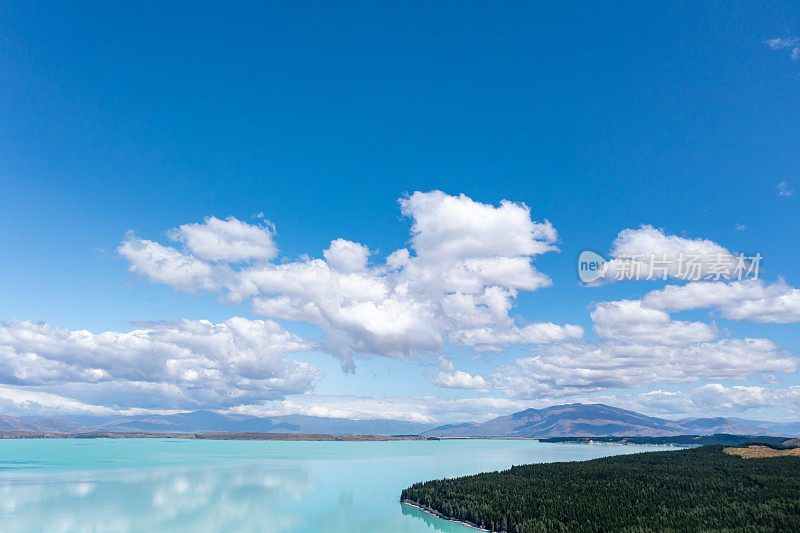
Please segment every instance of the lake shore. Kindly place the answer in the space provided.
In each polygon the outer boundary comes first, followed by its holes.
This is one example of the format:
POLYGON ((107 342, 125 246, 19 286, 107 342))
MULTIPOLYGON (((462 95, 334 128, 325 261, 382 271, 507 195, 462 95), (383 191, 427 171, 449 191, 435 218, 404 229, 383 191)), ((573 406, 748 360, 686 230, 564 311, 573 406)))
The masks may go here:
POLYGON ((166 438, 196 440, 250 440, 273 441, 425 441, 458 440, 506 440, 537 441, 542 439, 521 437, 445 437, 418 435, 386 435, 368 434, 346 435, 315 433, 286 433, 252 432, 160 432, 134 431, 109 431, 98 430, 76 433, 69 433, 50 431, 43 432, 25 431, 0 431, 0 439, 138 439, 161 439, 166 438))
POLYGON ((212 432, 190 433, 102 431, 92 431, 77 433, 10 431, 1 431, 0 439, 165 439, 212 440, 287 441, 432 441, 442 440, 437 437, 428 437, 416 435, 349 435, 253 432, 212 432))
POLYGON ((436 510, 409 499, 403 499, 400 503, 417 509, 431 516, 444 520, 471 528, 480 531, 484 531, 488 532, 489 530, 481 527, 471 522, 467 521, 459 520, 452 518, 446 516, 436 510))

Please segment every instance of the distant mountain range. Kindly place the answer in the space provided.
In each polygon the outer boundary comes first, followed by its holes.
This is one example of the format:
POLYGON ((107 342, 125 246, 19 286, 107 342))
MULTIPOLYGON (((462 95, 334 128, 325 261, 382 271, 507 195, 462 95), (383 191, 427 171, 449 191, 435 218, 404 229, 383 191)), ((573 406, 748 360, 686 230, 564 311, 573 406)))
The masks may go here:
POLYGON ((577 436, 663 436, 692 434, 703 435, 722 433, 745 435, 779 435, 794 436, 800 433, 800 424, 777 424, 728 418, 705 418, 676 420, 667 420, 601 404, 576 404, 551 406, 544 409, 529 409, 480 423, 453 424, 443 425, 423 433, 424 435, 446 437, 516 437, 535 438, 577 436))
POLYGON ((257 432, 280 433, 317 433, 341 435, 358 435, 367 434, 388 435, 405 434, 416 435, 434 427, 434 425, 387 419, 356 420, 295 415, 262 418, 249 416, 221 414, 208 411, 199 411, 186 413, 167 415, 152 415, 117 417, 97 417, 85 416, 67 417, 69 420, 55 419, 25 419, 6 416, 0 417, 0 431, 58 431, 71 433, 89 430, 191 433, 202 432, 257 432))
POLYGON ((8 416, 0 415, 0 430, 5 431, 47 432, 74 433, 85 431, 89 429, 89 427, 81 424, 58 418, 43 418, 32 420, 8 416))
POLYGON ((270 417, 257 417, 201 411, 169 415, 153 415, 118 417, 78 417, 29 419, 0 415, 0 431, 16 431, 78 433, 89 430, 191 433, 210 432, 320 433, 338 435, 390 435, 407 434, 443 437, 518 437, 535 438, 558 437, 706 435, 717 434, 800 436, 800 423, 772 423, 734 418, 706 418, 670 420, 650 416, 602 404, 576 404, 551 406, 544 409, 529 409, 480 423, 458 423, 437 426, 404 421, 380 419, 360 420, 293 415, 270 417))

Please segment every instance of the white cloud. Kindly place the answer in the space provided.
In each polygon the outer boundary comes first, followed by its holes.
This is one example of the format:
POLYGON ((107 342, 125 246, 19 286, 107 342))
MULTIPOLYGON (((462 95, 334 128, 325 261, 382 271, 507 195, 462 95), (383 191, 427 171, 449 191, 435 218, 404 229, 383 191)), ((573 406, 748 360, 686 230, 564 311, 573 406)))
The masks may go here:
POLYGON ((414 221, 411 230, 413 247, 418 255, 432 261, 449 261, 463 259, 497 257, 521 257, 541 254, 554 249, 558 234, 549 222, 535 223, 530 219, 530 209, 523 204, 504 201, 497 207, 473 201, 464 195, 450 196, 438 190, 427 193, 417 192, 400 200, 401 212, 414 221))
POLYGON ((479 375, 474 375, 461 371, 457 371, 450 373, 440 372, 437 377, 432 380, 440 387, 458 389, 470 389, 482 392, 488 391, 489 385, 485 379, 479 375))
POLYGON ((512 397, 529 398, 587 393, 613 388, 645 387, 663 383, 686 383, 704 380, 741 379, 760 374, 789 373, 796 371, 797 359, 767 339, 724 339, 718 341, 676 346, 608 342, 596 344, 563 344, 540 350, 538 355, 519 359, 514 364, 501 367, 490 377, 493 387, 504 391, 512 397))
POLYGON ((86 331, 72 331, 35 322, 19 321, 0 323, 0 384, 16 386, 26 386, 85 403, 103 403, 112 398, 116 408, 155 406, 180 409, 217 407, 249 400, 275 398, 311 390, 320 377, 319 371, 308 364, 285 359, 285 354, 310 349, 311 345, 285 330, 275 322, 234 317, 218 324, 207 321, 182 320, 162 323, 147 323, 130 332, 108 331, 96 334, 86 331))
MULTIPOLYGON (((743 379, 755 375, 765 376, 777 373, 790 373, 796 370, 797 362, 793 355, 766 339, 724 339, 712 342, 720 333, 715 326, 706 323, 673 320, 665 310, 649 307, 639 300, 620 300, 596 304, 591 314, 595 332, 602 340, 598 342, 563 342, 532 349, 533 356, 519 359, 512 365, 502 366, 480 383, 481 390, 503 391, 510 396, 523 398, 552 397, 591 393, 608 389, 650 386, 662 383, 684 383, 704 380, 743 379)), ((476 385, 471 375, 452 371, 442 372, 434 382, 445 388, 470 388, 476 385)), ((550 340, 568 341, 565 335, 566 327, 549 324, 550 340)), ((480 346, 480 334, 473 332, 461 344, 480 346)), ((682 300, 695 304, 703 299, 695 295, 690 295, 682 300)), ((500 335, 494 339, 495 346, 504 342, 500 335)), ((679 290, 683 288, 671 286, 664 290, 679 290)), ((773 312, 780 312, 782 306, 774 306, 773 312)), ((574 337, 581 338, 581 329, 574 337)))
POLYGON ((634 399, 637 408, 669 413, 735 413, 740 414, 754 409, 771 408, 788 409, 797 405, 800 400, 800 386, 792 386, 781 388, 773 388, 738 385, 728 386, 717 383, 710 383, 687 391, 666 391, 660 389, 636 395, 634 399))
POLYGON ((637 229, 626 229, 620 232, 613 242, 610 254, 612 259, 608 261, 602 277, 595 284, 625 279, 651 280, 672 278, 686 280, 736 276, 737 268, 748 267, 749 263, 740 266, 737 257, 727 249, 710 240, 698 238, 694 239, 667 234, 662 230, 649 225, 644 225, 637 229))
POLYGON ((368 420, 373 419, 400 420, 427 423, 431 422, 434 418, 427 414, 422 401, 406 397, 382 398, 374 398, 366 396, 330 396, 308 395, 285 400, 278 402, 266 402, 262 404, 245 404, 226 409, 227 413, 264 417, 292 415, 299 415, 332 418, 344 418, 352 420, 368 420))
POLYGON ((71 398, 43 391, 32 390, 28 387, 17 387, 0 385, 0 412, 16 416, 42 416, 49 417, 57 414, 61 416, 68 415, 115 416, 136 416, 146 414, 154 414, 165 415, 178 413, 183 411, 172 409, 154 409, 132 408, 117 409, 103 405, 82 402, 71 398))
MULTIPOLYGON (((717 411, 726 410, 739 412, 766 405, 770 401, 776 400, 778 395, 774 394, 774 390, 756 386, 737 386, 727 387, 721 384, 710 383, 693 390, 687 395, 693 406, 717 411)), ((800 387, 793 387, 788 389, 783 389, 782 392, 786 392, 800 400, 800 387)))
MULTIPOLYGON (((469 374, 452 370, 441 372, 434 382, 443 387, 503 391, 510 396, 523 398, 552 397, 591 393, 608 389, 650 386, 662 383, 684 383, 705 380, 744 379, 750 376, 795 372, 797 363, 793 355, 766 339, 724 339, 712 342, 720 333, 715 326, 703 323, 673 320, 665 311, 646 307, 639 299, 597 303, 591 314, 595 332, 602 340, 598 342, 563 342, 532 349, 533 356, 519 359, 512 365, 501 366, 496 372, 478 382, 469 374)), ((567 327, 550 325, 550 341, 568 341, 564 334, 567 327)), ((462 340, 462 344, 480 346, 480 336, 473 332, 473 336, 462 340)), ((494 339, 495 346, 503 342, 502 336, 494 339)), ((582 330, 574 335, 581 338, 582 330)))
POLYGON ((578 339, 584 335, 583 327, 568 324, 563 326, 551 323, 534 323, 520 327, 514 326, 508 329, 496 329, 489 327, 481 328, 463 329, 453 332, 450 338, 452 342, 464 346, 474 347, 479 350, 486 351, 497 351, 505 347, 515 345, 528 345, 545 344, 578 339))
POLYGON ((184 243, 187 249, 197 258, 210 261, 222 261, 232 263, 255 260, 272 260, 277 254, 277 248, 273 241, 273 229, 270 225, 263 226, 251 225, 232 217, 222 220, 212 216, 206 218, 203 223, 184 224, 170 231, 169 236, 174 240, 184 243))
MULTIPOLYGON (((778 184, 778 192, 779 196, 784 197, 792 197, 794 194, 794 190, 790 188, 790 187, 787 181, 783 181, 778 184)), ((800 55, 800 52, 797 53, 800 55)))
POLYGON ((465 196, 451 196, 439 191, 425 193, 417 192, 400 200, 401 213, 412 220, 410 248, 391 252, 382 265, 368 266, 369 250, 365 245, 341 239, 334 240, 321 259, 308 258, 277 264, 262 261, 251 265, 232 264, 247 259, 272 257, 271 232, 230 218, 227 222, 212 218, 201 224, 187 224, 170 233, 187 246, 183 252, 129 235, 118 250, 130 263, 130 270, 182 290, 224 292, 231 301, 251 299, 254 311, 264 317, 303 321, 320 326, 327 333, 323 348, 340 358, 346 371, 354 368, 352 356, 359 353, 401 358, 427 351, 441 351, 446 341, 503 345, 548 342, 577 337, 583 332, 576 326, 539 325, 517 326, 508 314, 519 290, 533 290, 550 285, 550 279, 532 266, 534 256, 556 249, 557 233, 549 222, 533 222, 527 205, 504 201, 498 206, 478 203, 465 196), (254 250, 270 248, 259 257, 254 250))
POLYGON ((326 349, 341 358, 346 369, 352 370, 351 353, 368 353, 397 358, 409 356, 423 350, 438 351, 443 348, 443 334, 434 302, 408 294, 405 286, 394 284, 389 277, 373 271, 345 274, 331 269, 324 260, 314 260, 276 265, 242 273, 240 278, 253 294, 268 295, 256 298, 253 303, 254 311, 264 316, 294 320, 302 320, 321 326, 327 332, 326 349))
POLYGON ((649 292, 642 300, 645 306, 666 311, 680 311, 704 308, 715 308, 726 318, 739 321, 750 321, 764 323, 787 323, 800 322, 800 290, 787 285, 782 279, 772 284, 765 284, 761 279, 729 282, 701 282, 689 283, 683 286, 671 285, 661 290, 649 292))
MULTIPOLYGON (((365 354, 399 358, 419 355, 433 359, 431 352, 442 353, 447 343, 495 352, 511 346, 537 346, 531 354, 490 374, 476 375, 456 370, 451 362, 441 356, 442 369, 431 381, 442 387, 506 393, 508 401, 595 393, 608 389, 715 380, 740 379, 795 371, 796 359, 767 339, 716 339, 720 333, 713 324, 675 320, 667 314, 706 302, 727 317, 740 317, 767 322, 785 321, 793 316, 796 290, 777 286, 761 287, 763 294, 756 294, 746 283, 703 282, 651 292, 645 299, 597 303, 591 315, 599 343, 583 342, 583 327, 545 322, 527 324, 511 316, 518 292, 546 287, 551 281, 532 265, 536 255, 555 249, 557 234, 549 222, 534 222, 526 205, 504 202, 496 207, 438 191, 414 194, 400 200, 401 212, 412 220, 409 246, 372 261, 368 246, 338 238, 317 258, 303 256, 298 260, 275 263, 229 252, 224 261, 206 250, 198 257, 186 237, 183 251, 128 235, 119 252, 131 262, 131 270, 180 289, 217 292, 234 302, 249 300, 259 316, 304 322, 317 326, 326 334, 321 347, 341 359, 344 370, 354 370, 353 355, 365 354), (747 304, 741 298, 719 299, 722 291, 747 292, 747 304), (723 288, 708 296, 703 291, 710 286, 723 288)), ((680 237, 649 226, 621 231, 612 246, 612 270, 620 261, 652 256, 672 262, 666 274, 676 280, 717 273, 730 274, 737 265, 730 251, 711 240, 680 237), (680 271, 681 256, 700 256, 698 272, 680 271)), ((272 408, 251 401, 248 389, 237 385, 235 398, 227 397, 225 405, 236 405, 241 412, 272 408)), ((305 412, 357 413, 355 406, 301 404, 305 412)), ((370 413, 409 419, 410 411, 375 403, 370 413)), ((83 378, 106 383, 113 372, 101 366, 83 378)), ((173 390, 157 392, 161 395, 180 397, 183 390, 178 382, 173 390)), ((420 412, 418 419, 438 417, 430 410, 420 412)))
POLYGON ((543 407, 552 402, 545 400, 520 400, 487 396, 481 396, 470 398, 446 398, 431 394, 418 397, 402 396, 385 397, 332 395, 328 396, 308 394, 281 401, 272 401, 259 404, 244 404, 225 410, 230 413, 265 417, 295 414, 314 416, 345 418, 356 420, 376 419, 401 420, 432 424, 448 422, 485 420, 531 407, 543 407))
POLYGON ((341 238, 332 241, 330 247, 323 252, 324 257, 329 266, 335 270, 344 273, 356 272, 365 270, 369 256, 369 249, 365 246, 341 238))
POLYGON ((192 256, 184 254, 174 248, 166 247, 152 241, 139 239, 130 232, 118 249, 118 253, 129 261, 130 265, 129 270, 134 273, 146 276, 152 281, 166 284, 187 292, 208 291, 215 291, 220 289, 223 276, 220 269, 216 269, 207 263, 192 256))
POLYGON ((795 38, 782 38, 778 37, 767 40, 766 43, 771 49, 775 50, 792 47, 798 43, 798 40, 795 38))
POLYGON ((591 315, 594 325, 594 331, 599 337, 620 341, 638 343, 652 343, 665 345, 684 344, 709 341, 715 338, 718 333, 715 327, 701 322, 674 321, 666 312, 644 307, 641 301, 635 300, 622 300, 617 301, 598 303, 591 315))

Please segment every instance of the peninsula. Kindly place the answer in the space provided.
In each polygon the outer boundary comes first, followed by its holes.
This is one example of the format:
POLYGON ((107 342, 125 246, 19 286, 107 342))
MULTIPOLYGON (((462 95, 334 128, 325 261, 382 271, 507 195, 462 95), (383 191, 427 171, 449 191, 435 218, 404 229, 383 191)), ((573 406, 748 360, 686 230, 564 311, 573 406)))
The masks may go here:
POLYGON ((414 484, 402 492, 401 500, 438 516, 492 531, 524 532, 533 531, 619 531, 668 530, 672 531, 727 530, 800 531, 800 455, 766 446, 744 446, 742 450, 713 445, 675 451, 650 452, 582 461, 515 466, 508 470, 414 484))

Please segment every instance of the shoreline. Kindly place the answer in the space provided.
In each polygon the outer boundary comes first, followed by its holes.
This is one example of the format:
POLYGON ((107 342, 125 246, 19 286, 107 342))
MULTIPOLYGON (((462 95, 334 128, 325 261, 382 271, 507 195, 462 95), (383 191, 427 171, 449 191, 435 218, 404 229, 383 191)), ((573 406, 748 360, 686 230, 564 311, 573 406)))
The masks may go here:
POLYGON ((405 441, 430 442, 460 440, 515 440, 540 441, 538 438, 504 437, 446 437, 415 435, 339 434, 307 433, 257 432, 221 432, 215 431, 201 432, 111 431, 98 430, 73 433, 50 431, 38 432, 13 430, 2 430, 0 434, 0 440, 39 439, 172 439, 199 440, 235 440, 313 442, 372 442, 405 441))
MULTIPOLYGON (((249 432, 219 432, 177 433, 133 431, 92 431, 77 433, 15 431, 0 431, 0 440, 43 439, 85 440, 100 439, 164 439, 209 440, 268 441, 295 442, 378 442, 401 441, 433 442, 442 441, 513 440, 541 442, 542 438, 506 437, 437 437, 413 435, 386 435, 364 434, 347 435, 325 434, 249 432)), ((666 444, 643 444, 624 442, 573 442, 555 443, 558 444, 587 445, 633 445, 663 447, 666 444)), ((671 444, 666 446, 683 446, 671 444)))
POLYGON ((174 433, 133 431, 129 432, 119 431, 90 431, 78 433, 44 432, 10 431, 0 431, 0 440, 31 439, 131 439, 174 439, 197 440, 236 440, 259 441, 289 441, 298 442, 302 441, 317 442, 326 441, 339 442, 427 441, 437 441, 442 439, 412 435, 343 435, 307 433, 231 432, 174 433))
POLYGON ((436 510, 418 503, 409 499, 403 499, 400 503, 417 509, 431 516, 480 531, 489 532, 489 530, 481 527, 469 521, 461 520, 450 518, 436 510))
POLYGON ((164 439, 209 440, 266 441, 297 442, 376 442, 409 441, 424 442, 486 440, 518 440, 536 442, 547 444, 603 446, 634 446, 658 448, 691 448, 707 444, 721 444, 727 446, 734 446, 746 443, 761 443, 796 446, 800 443, 800 439, 785 437, 730 435, 725 434, 700 436, 696 435, 669 437, 514 437, 488 436, 475 437, 449 436, 436 436, 405 434, 384 435, 372 434, 355 434, 343 435, 318 433, 262 432, 223 432, 219 431, 187 432, 93 430, 71 433, 54 431, 0 430, 0 440, 33 439, 164 439))

